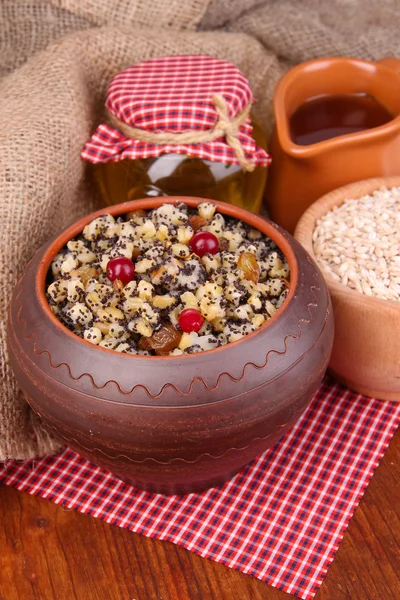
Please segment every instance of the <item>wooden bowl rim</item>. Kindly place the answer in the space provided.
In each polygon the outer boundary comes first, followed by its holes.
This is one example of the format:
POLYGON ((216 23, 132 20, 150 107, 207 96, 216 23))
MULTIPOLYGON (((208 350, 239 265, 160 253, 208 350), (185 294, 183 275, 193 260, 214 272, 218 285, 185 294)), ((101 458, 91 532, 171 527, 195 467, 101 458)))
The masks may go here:
MULTIPOLYGON (((259 230, 275 242, 287 259, 290 270, 290 284, 288 294, 281 308, 265 323, 259 328, 240 339, 220 347, 208 350, 207 354, 221 352, 241 343, 249 342, 253 337, 263 332, 287 310, 294 299, 299 282, 299 271, 296 255, 289 241, 286 236, 292 237, 285 231, 279 231, 278 226, 271 221, 259 215, 233 205, 220 201, 204 198, 180 196, 170 196, 139 199, 105 207, 97 211, 92 212, 75 222, 53 239, 45 251, 41 259, 36 272, 36 292, 41 308, 54 325, 66 335, 73 337, 77 341, 99 351, 115 354, 115 350, 109 349, 94 345, 78 336, 63 325, 51 311, 45 295, 45 282, 52 260, 68 241, 83 231, 84 227, 96 217, 106 214, 118 216, 133 210, 148 209, 155 208, 163 204, 177 204, 182 201, 191 207, 195 207, 202 202, 209 202, 215 205, 219 212, 244 222, 259 230)), ((181 358, 192 360, 197 357, 196 353, 176 356, 156 356, 157 361, 181 358)), ((148 356, 119 353, 122 358, 137 359, 148 359, 148 356)))
POLYGON ((351 302, 357 303, 361 300, 371 306, 371 308, 383 307, 393 309, 400 312, 400 301, 393 300, 389 300, 368 296, 359 292, 334 280, 318 261, 315 255, 313 247, 312 235, 315 228, 316 221, 334 207, 342 205, 346 199, 356 199, 380 189, 383 186, 389 189, 396 187, 400 187, 400 176, 392 176, 390 177, 370 178, 345 185, 326 194, 313 203, 302 215, 296 227, 294 234, 295 239, 300 242, 305 249, 313 258, 320 269, 329 289, 341 295, 346 294, 351 302))

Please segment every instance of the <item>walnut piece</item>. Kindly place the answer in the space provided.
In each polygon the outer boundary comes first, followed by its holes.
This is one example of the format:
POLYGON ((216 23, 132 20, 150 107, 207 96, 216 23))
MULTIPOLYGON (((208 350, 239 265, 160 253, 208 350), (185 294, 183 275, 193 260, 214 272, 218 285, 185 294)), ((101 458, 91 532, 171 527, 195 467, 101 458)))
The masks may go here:
POLYGON ((189 218, 189 224, 195 232, 201 228, 208 225, 208 221, 204 218, 199 215, 194 215, 190 217, 189 218))

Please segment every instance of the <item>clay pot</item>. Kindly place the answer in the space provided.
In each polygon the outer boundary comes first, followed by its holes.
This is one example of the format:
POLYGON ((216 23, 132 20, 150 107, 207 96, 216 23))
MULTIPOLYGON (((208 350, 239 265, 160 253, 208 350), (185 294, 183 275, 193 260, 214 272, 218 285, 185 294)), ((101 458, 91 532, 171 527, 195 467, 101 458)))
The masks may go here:
POLYGON ((274 224, 254 214, 224 203, 214 202, 220 212, 249 223, 274 240, 287 257, 291 271, 291 282, 288 296, 282 308, 259 330, 238 341, 204 353, 172 357, 148 357, 123 354, 91 345, 66 329, 51 312, 45 297, 45 280, 52 259, 68 240, 79 234, 94 217, 108 212, 115 216, 136 209, 151 209, 161 204, 182 201, 193 207, 205 200, 183 197, 165 197, 129 202, 104 209, 82 219, 38 251, 27 267, 13 295, 8 328, 10 360, 19 383, 30 405, 52 431, 80 454, 137 487, 160 493, 183 493, 200 490, 223 482, 264 451, 287 431, 307 407, 323 376, 330 356, 333 334, 333 323, 329 296, 321 273, 300 244, 274 224))
POLYGON ((292 234, 302 213, 315 201, 323 195, 345 184, 372 177, 400 175, 400 162, 398 158, 400 150, 400 59, 388 58, 376 62, 340 57, 329 57, 305 62, 289 70, 280 80, 274 93, 274 110, 276 126, 270 143, 270 152, 273 158, 269 173, 265 195, 267 208, 272 219, 292 234), (296 145, 290 135, 290 118, 296 110, 308 100, 324 95, 355 94, 370 94, 393 115, 393 119, 382 126, 336 137, 306 146, 296 145))
MULTIPOLYGON (((332 300, 335 324, 335 332, 333 348, 329 369, 337 379, 357 392, 382 399, 400 401, 400 302, 380 299, 362 294, 334 280, 325 270, 324 275, 332 300)), ((366 194, 371 194, 382 186, 390 187, 400 187, 400 177, 389 177, 366 180, 347 185, 326 195, 312 205, 301 218, 296 228, 295 237, 314 258, 312 236, 317 220, 334 207, 339 206, 347 199, 359 198, 366 194)))

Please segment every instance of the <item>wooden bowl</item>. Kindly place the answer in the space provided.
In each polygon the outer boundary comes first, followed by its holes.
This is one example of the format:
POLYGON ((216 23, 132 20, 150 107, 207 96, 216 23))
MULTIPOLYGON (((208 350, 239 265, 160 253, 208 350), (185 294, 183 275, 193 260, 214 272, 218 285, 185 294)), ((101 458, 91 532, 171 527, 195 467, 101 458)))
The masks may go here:
MULTIPOLYGON (((322 271, 331 295, 334 314, 335 331, 333 348, 329 369, 338 380, 357 392, 382 399, 400 401, 400 302, 379 299, 362 294, 335 281, 327 272, 322 271)), ((312 235, 317 220, 335 206, 341 205, 346 199, 357 198, 373 192, 383 186, 390 188, 400 186, 400 177, 388 177, 365 180, 344 186, 324 196, 312 205, 302 216, 295 231, 295 237, 315 260, 312 241, 312 235)))
POLYGON ((50 429, 79 453, 130 483, 153 492, 182 493, 200 490, 223 482, 264 451, 287 431, 304 411, 318 387, 328 364, 333 338, 333 320, 329 295, 321 273, 300 244, 276 225, 252 213, 224 203, 214 202, 220 212, 247 222, 274 240, 287 257, 291 271, 289 294, 283 306, 265 325, 245 338, 208 352, 172 357, 149 357, 124 354, 91 345, 65 328, 50 311, 45 295, 45 279, 53 257, 95 217, 108 212, 115 216, 137 209, 151 209, 165 203, 185 202, 192 207, 205 200, 185 197, 165 197, 129 202, 98 211, 79 221, 38 251, 27 267, 13 295, 8 326, 8 345, 11 364, 28 402, 50 429))

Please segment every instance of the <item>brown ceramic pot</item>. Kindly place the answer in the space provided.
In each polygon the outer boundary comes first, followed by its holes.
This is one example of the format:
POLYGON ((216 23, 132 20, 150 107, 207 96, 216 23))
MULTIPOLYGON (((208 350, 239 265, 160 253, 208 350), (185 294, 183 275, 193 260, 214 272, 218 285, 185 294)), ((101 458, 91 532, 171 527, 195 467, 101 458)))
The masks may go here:
POLYGON ((274 95, 274 111, 276 124, 269 147, 273 160, 270 168, 265 195, 267 208, 272 219, 292 234, 302 213, 315 201, 326 193, 346 184, 367 178, 400 174, 400 162, 398 158, 400 151, 400 59, 388 58, 375 62, 339 57, 311 60, 289 70, 278 83, 274 95), (294 112, 308 100, 322 95, 355 94, 359 93, 370 94, 395 117, 386 124, 379 127, 340 136, 306 146, 296 145, 290 135, 289 121, 294 112))
POLYGON ((288 297, 281 309, 259 330, 238 341, 208 352, 174 357, 148 357, 123 354, 91 345, 66 329, 51 312, 45 297, 45 279, 52 259, 68 240, 77 235, 96 216, 109 212, 115 216, 133 209, 150 209, 166 202, 183 201, 195 207, 202 199, 177 197, 140 200, 114 206, 89 215, 72 226, 36 253, 19 282, 12 298, 8 328, 10 360, 19 383, 30 405, 56 435, 82 455, 138 487, 161 493, 184 493, 203 489, 224 482, 281 437, 307 407, 323 376, 330 356, 333 334, 333 324, 329 295, 320 271, 301 245, 274 224, 254 214, 224 203, 214 202, 220 212, 247 222, 274 240, 287 257, 291 271, 291 282, 288 297))

